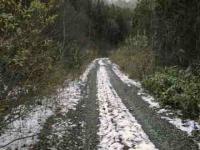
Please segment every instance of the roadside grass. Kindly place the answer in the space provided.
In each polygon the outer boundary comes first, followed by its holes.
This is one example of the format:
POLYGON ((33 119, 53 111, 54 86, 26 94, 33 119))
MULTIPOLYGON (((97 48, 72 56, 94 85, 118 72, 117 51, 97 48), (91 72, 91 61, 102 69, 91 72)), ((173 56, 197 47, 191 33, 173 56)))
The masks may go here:
POLYGON ((114 62, 120 66, 122 70, 128 74, 130 78, 136 79, 141 81, 144 88, 150 92, 163 107, 169 106, 173 109, 177 110, 181 110, 184 118, 189 118, 193 119, 198 120, 200 115, 200 74, 195 72, 195 74, 190 71, 184 70, 177 67, 165 67, 159 66, 155 64, 155 56, 150 48, 147 43, 145 35, 142 36, 138 35, 135 37, 131 37, 125 41, 121 47, 116 51, 111 54, 111 58, 114 62))
POLYGON ((63 86, 63 84, 67 84, 67 81, 73 80, 77 78, 79 78, 80 74, 85 70, 87 66, 91 61, 97 57, 99 51, 91 49, 93 50, 88 50, 84 55, 82 54, 79 56, 77 56, 81 58, 78 58, 79 62, 76 62, 79 64, 78 67, 71 67, 70 69, 69 65, 62 62, 59 62, 53 66, 52 67, 51 71, 38 77, 37 76, 29 81, 24 86, 24 87, 28 87, 29 92, 24 94, 24 93, 17 95, 15 95, 5 99, 0 100, 0 122, 3 117, 4 116, 10 112, 11 110, 19 105, 30 103, 34 103, 35 101, 34 100, 36 96, 39 100, 40 97, 50 97, 56 94, 58 88, 63 86), (30 87, 30 89, 28 85, 32 85, 30 87))
POLYGON ((200 112, 200 76, 194 75, 192 73, 188 73, 175 67, 169 67, 167 68, 161 69, 157 71, 151 75, 147 76, 142 82, 144 87, 151 93, 153 94, 160 103, 160 104, 164 106, 168 105, 175 109, 181 110, 183 114, 183 116, 187 118, 198 119, 200 112))
POLYGON ((111 57, 111 59, 115 62, 120 66, 122 70, 129 74, 130 77, 133 78, 141 80, 146 77, 146 75, 153 73, 154 69, 154 64, 153 55, 149 49, 145 49, 135 53, 135 54, 128 50, 119 49, 119 50, 113 53, 111 57))

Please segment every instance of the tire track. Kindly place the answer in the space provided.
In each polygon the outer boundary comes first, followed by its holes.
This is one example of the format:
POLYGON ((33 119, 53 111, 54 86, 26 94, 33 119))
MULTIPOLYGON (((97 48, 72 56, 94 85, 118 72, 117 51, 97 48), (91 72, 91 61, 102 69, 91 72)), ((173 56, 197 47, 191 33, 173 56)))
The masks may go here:
POLYGON ((198 149, 198 145, 194 142, 192 138, 190 137, 184 132, 180 130, 173 125, 167 121, 161 118, 162 116, 155 111, 155 107, 153 108, 149 107, 149 103, 143 100, 141 95, 138 94, 138 91, 141 85, 136 82, 132 83, 133 82, 129 80, 125 76, 124 79, 119 78, 112 69, 112 64, 106 58, 105 62, 109 76, 110 76, 110 81, 113 86, 113 87, 121 98, 126 107, 130 110, 131 114, 133 114, 137 120, 142 126, 144 130, 148 135, 151 140, 156 146, 158 149, 163 150, 196 150, 198 149))
POLYGON ((97 73, 97 95, 99 103, 100 121, 100 126, 98 134, 100 137, 99 150, 131 150, 135 149, 140 150, 154 150, 156 149, 154 145, 149 139, 147 135, 144 132, 142 128, 124 105, 114 89, 113 88, 110 82, 110 78, 109 77, 104 63, 102 58, 99 62, 100 67, 97 73))

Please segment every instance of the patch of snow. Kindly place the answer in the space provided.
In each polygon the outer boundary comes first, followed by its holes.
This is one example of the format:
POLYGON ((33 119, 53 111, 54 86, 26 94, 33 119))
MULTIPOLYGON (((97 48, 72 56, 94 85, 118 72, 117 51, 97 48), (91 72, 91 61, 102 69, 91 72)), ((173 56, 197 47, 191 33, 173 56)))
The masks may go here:
POLYGON ((56 123, 52 125, 52 134, 57 136, 59 140, 60 139, 61 140, 65 135, 67 131, 68 128, 72 128, 76 126, 76 125, 72 123, 69 119, 64 120, 60 118, 58 119, 56 123))
POLYGON ((151 107, 159 108, 160 107, 159 103, 155 102, 154 103, 154 98, 151 96, 141 96, 143 100, 150 104, 150 108, 151 107))
POLYGON ((76 105, 77 105, 82 96, 81 95, 81 83, 77 81, 72 81, 74 82, 70 82, 68 86, 66 88, 62 89, 60 89, 60 93, 58 95, 58 107, 62 110, 59 110, 63 113, 67 113, 70 110, 74 110, 76 109, 76 105))
POLYGON ((198 148, 200 149, 200 143, 196 143, 198 144, 198 148))
POLYGON ((167 113, 169 111, 165 109, 161 109, 156 113, 160 114, 167 113))
POLYGON ((160 108, 160 107, 159 103, 155 101, 155 99, 151 96, 145 93, 140 82, 138 81, 133 80, 131 79, 126 75, 122 72, 120 70, 118 65, 114 64, 109 60, 108 62, 107 60, 108 63, 112 65, 112 69, 116 75, 120 78, 120 80, 129 86, 133 86, 132 85, 140 89, 138 91, 137 95, 138 93, 139 97, 140 95, 142 99, 148 103, 151 108, 155 107, 156 108, 160 108))
POLYGON ((102 61, 106 59, 100 59, 98 62, 99 65, 102 66, 107 65, 102 61))
POLYGON ((21 94, 25 94, 23 95, 28 94, 29 90, 25 88, 19 87, 21 86, 17 86, 15 87, 11 90, 9 91, 7 96, 15 100, 17 100, 17 97, 21 94))
MULTIPOLYGON (((28 111, 28 113, 26 113, 25 109, 27 109, 25 105, 21 105, 17 108, 13 108, 15 116, 14 117, 13 122, 7 126, 7 127, 0 136, 0 148, 12 141, 16 139, 22 138, 24 137, 28 137, 30 138, 25 138, 14 142, 3 148, 9 148, 12 150, 19 149, 21 150, 26 149, 38 141, 38 135, 43 127, 44 124, 47 118, 54 114, 54 112, 55 108, 54 108, 48 104, 48 106, 41 105, 35 106, 28 111), (23 118, 18 115, 22 113, 22 112, 27 114, 23 118)), ((67 113, 70 109, 74 110, 75 109, 77 104, 81 97, 81 82, 75 81, 74 81, 69 83, 69 84, 66 88, 60 89, 58 91, 58 95, 55 99, 57 100, 57 107, 61 108, 61 113, 67 113)), ((10 115, 6 116, 4 120, 9 120, 13 117, 11 113, 10 115)), ((56 127, 61 130, 61 126, 65 125, 65 121, 60 127, 55 124, 55 128, 56 127)))
POLYGON ((4 85, 4 87, 5 92, 8 88, 8 86, 4 84, 3 87, 4 85))
POLYGON ((19 117, 21 117, 19 116, 27 112, 27 109, 25 105, 19 105, 18 107, 12 108, 12 109, 11 113, 5 116, 4 119, 5 124, 9 124, 7 123, 10 122, 12 120, 14 120, 18 118, 19 117))
POLYGON ((110 79, 106 70, 105 64, 101 59, 99 62, 100 67, 97 73, 97 95, 99 104, 100 120, 100 126, 98 134, 100 137, 100 143, 98 149, 101 150, 122 150, 126 148, 130 150, 132 149, 143 150, 154 150, 156 149, 154 145, 150 140, 136 120, 122 102, 120 98, 117 94, 115 90, 113 88, 110 82, 110 79))
POLYGON ((0 148, 14 140, 17 139, 30 136, 29 138, 25 138, 21 140, 18 140, 12 143, 5 147, 3 148, 8 148, 12 150, 18 149, 22 150, 23 149, 27 149, 26 145, 27 146, 29 146, 37 142, 37 135, 40 131, 42 129, 42 125, 44 124, 46 120, 49 116, 53 115, 53 112, 51 108, 44 106, 38 106, 34 108, 33 109, 33 110, 24 117, 18 119, 14 121, 10 124, 8 125, 6 130, 1 134, 0 139, 0 148))
POLYGON ((154 97, 153 97, 146 93, 144 91, 141 87, 137 94, 138 96, 142 96, 141 97, 144 101, 148 103, 151 108, 160 108, 160 107, 159 103, 155 101, 154 97))
MULTIPOLYGON (((21 105, 18 107, 13 109, 14 112, 14 121, 7 126, 8 127, 1 132, 3 132, 0 136, 0 148, 5 147, 3 148, 8 148, 12 150, 18 149, 22 150, 24 149, 28 149, 27 147, 32 145, 36 142, 38 141, 38 136, 37 136, 42 128, 47 118, 54 114, 54 110, 56 110, 52 107, 47 107, 43 105, 39 105, 33 108, 31 108, 27 113, 23 110, 27 109, 25 105, 21 105), (25 117, 20 117, 21 112, 26 113, 25 117), (20 139, 13 142, 14 139, 20 139), (4 147, 4 145, 8 145, 7 144, 9 145, 4 147), (24 137, 29 137, 27 138, 23 138, 24 137), (12 142, 13 143, 9 144, 11 142, 12 142)), ((76 81, 70 82, 68 86, 65 88, 58 89, 58 95, 56 99, 61 113, 65 114, 70 110, 75 110, 78 103, 81 98, 81 87, 86 81, 87 83, 87 77, 89 73, 95 66, 97 60, 94 60, 87 68, 86 70, 80 78, 80 81, 76 81)), ((55 128, 62 129, 62 125, 68 125, 69 127, 69 123, 64 122, 59 126, 55 123, 55 128)), ((13 115, 8 115, 3 119, 6 120, 10 120, 13 116, 13 115)), ((21 89, 16 89, 14 92, 15 95, 20 90, 21 92, 21 89)))
POLYGON ((199 130, 200 128, 199 124, 196 122, 191 120, 187 120, 183 121, 182 119, 178 118, 172 118, 174 119, 167 117, 160 117, 163 119, 168 120, 168 121, 179 129, 188 133, 188 135, 192 135, 192 131, 195 130, 199 130))
POLYGON ((137 81, 131 79, 130 80, 128 76, 121 72, 118 65, 114 64, 112 64, 112 69, 117 76, 125 83, 129 86, 133 85, 137 87, 137 88, 141 88, 141 83, 137 81))
MULTIPOLYGON (((66 115, 67 114, 69 110, 76 110, 76 105, 78 104, 82 97, 81 89, 82 83, 78 81, 71 81, 66 88, 62 89, 60 89, 58 96, 57 103, 58 101, 58 108, 61 110, 59 110, 62 115, 66 115)), ((52 125, 52 133, 53 135, 57 135, 60 140, 65 134, 67 128, 71 128, 75 125, 73 124, 72 124, 70 120, 64 120, 60 118, 59 119, 56 123, 52 125)))
MULTIPOLYGON (((161 114, 161 118, 166 120, 168 121, 179 129, 185 132, 190 136, 191 136, 192 132, 192 131, 196 130, 200 130, 200 125, 196 122, 193 120, 183 120, 177 117, 173 118, 171 117, 176 116, 172 111, 164 108, 161 109, 161 108, 158 102, 155 102, 155 99, 151 96, 145 93, 143 89, 142 88, 138 91, 138 95, 140 95, 141 96, 143 100, 147 102, 151 108, 157 108, 157 113, 160 114, 161 114), (170 117, 167 116, 172 116, 170 117)), ((180 111, 176 112, 180 115, 181 115, 181 113, 180 111)))
MULTIPOLYGON (((166 120, 168 121, 179 129, 185 132, 190 136, 194 130, 200 130, 200 126, 199 123, 198 123, 193 120, 183 120, 177 117, 173 118, 168 117, 169 115, 174 116, 174 113, 167 109, 161 108, 161 107, 158 102, 155 101, 154 97, 151 96, 145 92, 140 83, 140 82, 130 79, 129 78, 129 77, 122 72, 120 71, 119 66, 113 63, 109 60, 107 60, 107 63, 111 65, 112 65, 112 69, 116 75, 120 78, 120 80, 129 86, 134 85, 132 86, 136 86, 139 89, 137 95, 141 97, 144 101, 148 103, 150 108, 156 108, 156 110, 158 114, 162 114, 161 117, 161 118, 166 120)), ((181 113, 179 110, 178 112, 179 116, 181 113)))

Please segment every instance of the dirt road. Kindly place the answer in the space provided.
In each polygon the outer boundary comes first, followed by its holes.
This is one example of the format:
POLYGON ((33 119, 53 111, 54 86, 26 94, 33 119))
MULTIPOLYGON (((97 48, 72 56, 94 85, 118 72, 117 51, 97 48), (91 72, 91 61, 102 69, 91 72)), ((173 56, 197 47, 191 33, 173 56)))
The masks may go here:
MULTIPOLYGON (((163 150, 197 150, 198 146, 191 134, 192 131, 199 128, 198 124, 193 121, 182 122, 181 119, 170 117, 168 110, 161 108, 157 102, 149 95, 145 93, 139 82, 130 79, 119 70, 118 66, 114 64, 107 58, 101 58, 93 61, 79 80, 72 82, 65 87, 58 90, 58 95, 47 102, 47 107, 41 106, 34 106, 34 111, 26 112, 23 118, 17 119, 2 130, 0 137, 0 145, 1 149, 19 149, 64 150, 93 150, 97 149, 102 150, 154 150, 158 149, 163 150)), ((16 108, 13 112, 17 112, 16 108)), ((7 119, 9 115, 4 118, 7 119)))

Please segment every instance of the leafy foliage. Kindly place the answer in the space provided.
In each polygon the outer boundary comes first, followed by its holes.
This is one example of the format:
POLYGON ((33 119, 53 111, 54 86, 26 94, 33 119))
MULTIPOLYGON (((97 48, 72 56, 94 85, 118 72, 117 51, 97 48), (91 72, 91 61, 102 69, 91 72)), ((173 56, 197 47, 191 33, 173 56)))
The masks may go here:
POLYGON ((154 94, 161 103, 161 104, 165 106, 167 105, 172 107, 173 108, 182 110, 183 114, 187 117, 191 117, 194 118, 199 116, 200 110, 200 92, 199 94, 200 88, 200 78, 199 76, 195 76, 184 71, 181 71, 176 68, 164 68, 166 69, 161 69, 161 71, 155 73, 149 77, 148 77, 143 81, 143 85, 152 93, 154 94))
POLYGON ((44 89, 54 85, 52 82, 58 82, 67 77, 67 74, 80 72, 81 68, 93 58, 97 56, 97 50, 95 50, 93 41, 92 41, 97 30, 94 26, 94 19, 96 14, 91 13, 94 9, 95 4, 90 0, 84 1, 78 0, 74 1, 70 0, 12 0, 2 0, 0 6, 1 11, 0 16, 0 23, 1 27, 0 32, 0 79, 0 99, 9 99, 21 93, 35 93, 40 89, 44 89), (87 57, 89 53, 91 55, 87 57), (60 80, 58 78, 60 75, 60 80))
POLYGON ((130 38, 126 39, 118 51, 113 53, 113 59, 128 73, 134 78, 143 79, 144 86, 157 97, 161 104, 170 106, 176 109, 180 109, 184 113, 185 117, 190 117, 197 118, 200 112, 199 107, 200 103, 200 99, 199 95, 200 91, 199 87, 200 83, 199 79, 200 79, 199 73, 200 67, 200 51, 199 46, 200 42, 199 38, 200 36, 199 19, 200 15, 199 11, 200 5, 200 1, 194 0, 190 1, 184 0, 154 0, 156 1, 148 0, 140 0, 132 14, 132 29, 130 38))
POLYGON ((1 13, 1 25, 2 23, 1 32, 1 49, 0 56, 1 54, 0 62, 1 68, 0 73, 2 77, 1 81, 4 87, 7 87, 4 95, 17 86, 25 86, 32 89, 34 85, 30 86, 32 84, 41 80, 44 75, 51 71, 53 65, 56 59, 55 54, 58 48, 57 43, 50 38, 46 37, 42 32, 51 24, 55 21, 56 15, 49 14, 52 6, 56 2, 51 1, 51 3, 46 4, 36 0, 31 1, 30 6, 25 9, 20 3, 13 0, 10 0, 1 2, 1 10, 3 10, 1 13))

